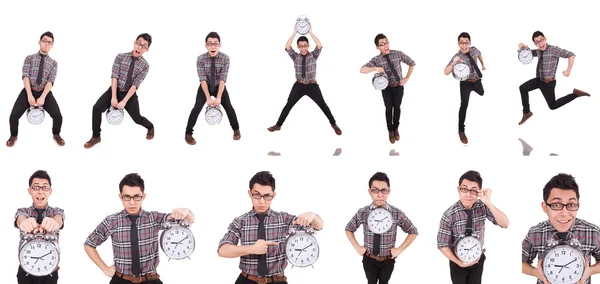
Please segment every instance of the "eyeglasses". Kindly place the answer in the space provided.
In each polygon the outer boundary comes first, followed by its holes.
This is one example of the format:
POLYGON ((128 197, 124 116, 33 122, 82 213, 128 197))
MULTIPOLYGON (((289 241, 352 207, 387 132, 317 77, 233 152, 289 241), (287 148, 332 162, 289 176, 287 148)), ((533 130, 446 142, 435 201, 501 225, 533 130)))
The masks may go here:
POLYGON ((380 47, 386 46, 389 45, 390 42, 388 41, 380 44, 377 45, 380 47))
POLYGON ((42 39, 41 42, 45 44, 52 45, 53 45, 53 42, 50 40, 42 39))
POLYGON ((459 43, 458 41, 459 45, 469 45, 470 43, 470 41, 459 41, 459 43))
POLYGON ((470 193, 472 195, 478 195, 479 191, 480 190, 474 189, 462 188, 462 186, 459 190, 463 193, 470 193))
POLYGON ((220 46, 220 43, 216 42, 212 42, 214 43, 206 43, 207 46, 210 46, 215 47, 220 46))
POLYGON ((262 195, 258 193, 253 193, 252 196, 253 199, 260 200, 262 198, 264 198, 265 201, 271 201, 273 199, 273 195, 268 194, 264 195, 262 195))
POLYGON ((550 209, 554 210, 555 211, 561 211, 566 205, 567 210, 570 211, 577 211, 579 207, 579 204, 577 203, 561 204, 563 203, 551 203, 551 204, 546 202, 546 205, 550 207, 550 209))
POLYGON ((381 192, 383 194, 389 194, 390 190, 387 188, 382 189, 374 188, 369 190, 371 191, 370 192, 374 194, 379 194, 381 192))
POLYGON ((547 39, 543 38, 539 40, 535 40, 534 42, 536 45, 542 43, 546 41, 546 40, 547 39))
POLYGON ((299 48, 308 48, 309 46, 309 44, 305 44, 307 45, 298 45, 299 48))
POLYGON ((148 49, 149 48, 148 45, 144 44, 143 44, 139 41, 135 41, 135 45, 144 49, 148 49))
POLYGON ((37 191, 42 190, 46 192, 50 190, 51 189, 50 186, 38 186, 36 185, 31 187, 32 190, 37 191))
POLYGON ((132 199, 135 201, 141 201, 143 197, 142 195, 128 196, 130 195, 122 195, 121 198, 123 201, 130 201, 132 199))

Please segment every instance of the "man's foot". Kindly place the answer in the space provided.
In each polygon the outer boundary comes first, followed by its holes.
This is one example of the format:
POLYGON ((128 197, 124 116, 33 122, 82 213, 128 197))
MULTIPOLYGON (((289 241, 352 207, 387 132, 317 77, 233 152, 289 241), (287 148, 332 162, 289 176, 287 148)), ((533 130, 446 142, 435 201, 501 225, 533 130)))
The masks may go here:
POLYGON ((394 130, 395 140, 398 141, 400 140, 400 135, 398 129, 396 129, 394 130))
POLYGON ((533 116, 533 113, 531 112, 527 112, 529 113, 524 113, 522 118, 520 122, 519 121, 519 125, 521 125, 526 122, 529 118, 533 116))
POLYGON ((233 139, 236 140, 240 140, 241 137, 240 130, 234 130, 233 139))
POLYGON ((460 140, 463 144, 468 144, 468 139, 465 133, 463 132, 465 131, 460 131, 458 132, 460 140))
POLYGON ((401 153, 397 152, 393 149, 389 152, 389 156, 399 156, 400 154, 401 153))
POLYGON ((584 96, 588 96, 589 98, 590 94, 584 91, 574 88, 573 91, 574 94, 578 97, 584 96))
POLYGON ((186 134, 185 136, 185 140, 187 143, 187 144, 191 145, 195 145, 196 143, 196 141, 191 134, 186 134))
POLYGON ((92 137, 89 141, 84 144, 84 148, 88 149, 93 147, 95 145, 101 142, 101 138, 99 137, 92 137))
POLYGON ((11 147, 14 145, 17 139, 17 136, 9 136, 11 137, 7 140, 6 145, 6 146, 11 147))
POLYGON ((396 141, 394 131, 389 131, 389 140, 393 145, 396 141))
POLYGON ((59 134, 55 134, 57 135, 53 135, 53 138, 59 146, 63 146, 65 145, 65 141, 63 140, 59 134))
POLYGON ((281 126, 277 125, 275 125, 268 128, 269 133, 270 132, 279 131, 281 128, 281 126))
POLYGON ((147 132, 146 139, 149 140, 153 139, 154 137, 154 128, 150 129, 147 132))
POLYGON ((342 130, 336 125, 338 124, 333 124, 331 125, 337 135, 342 135, 342 130))

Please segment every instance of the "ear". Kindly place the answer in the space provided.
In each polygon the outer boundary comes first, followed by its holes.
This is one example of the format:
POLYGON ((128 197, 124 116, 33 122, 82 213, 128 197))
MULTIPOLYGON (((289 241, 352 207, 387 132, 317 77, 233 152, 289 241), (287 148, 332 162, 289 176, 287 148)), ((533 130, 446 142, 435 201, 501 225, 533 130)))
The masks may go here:
POLYGON ((144 201, 146 196, 146 193, 143 193, 142 196, 142 200, 140 201, 144 201))
POLYGON ((542 210, 543 208, 544 213, 547 213, 547 206, 545 202, 541 202, 542 210))
POLYGON ((277 193, 275 192, 273 192, 273 198, 275 198, 277 193))
POLYGON ((251 199, 252 198, 252 194, 251 190, 248 190, 248 195, 251 199))
POLYGON ((460 193, 460 186, 457 186, 457 192, 460 193))

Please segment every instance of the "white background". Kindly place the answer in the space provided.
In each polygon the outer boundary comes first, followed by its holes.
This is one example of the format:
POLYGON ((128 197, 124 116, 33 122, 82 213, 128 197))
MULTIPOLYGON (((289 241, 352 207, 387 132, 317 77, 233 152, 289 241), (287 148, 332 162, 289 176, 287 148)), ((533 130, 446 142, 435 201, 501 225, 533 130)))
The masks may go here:
MULTIPOLYGON (((67 144, 59 148, 51 138, 51 119, 36 127, 22 117, 18 142, 13 148, 0 147, 0 167, 6 195, 0 202, 4 243, 15 252, 2 259, 2 281, 14 281, 18 263, 16 253, 18 231, 11 227, 15 210, 31 203, 26 191, 28 177, 39 168, 50 172, 55 188, 50 204, 66 209, 67 218, 62 237, 61 283, 75 283, 85 278, 87 283, 107 283, 108 279, 89 261, 82 248, 85 239, 105 216, 121 209, 117 184, 126 173, 139 172, 148 182, 144 209, 168 211, 175 207, 190 207, 199 217, 193 228, 199 243, 192 262, 163 260, 158 270, 166 284, 187 279, 187 272, 218 283, 233 283, 238 271, 238 260, 220 259, 216 253, 217 244, 232 219, 250 209, 246 183, 257 170, 272 170, 278 181, 278 194, 273 207, 296 214, 312 210, 322 215, 327 225, 318 236, 323 251, 315 269, 294 269, 286 271, 292 283, 365 282, 361 262, 344 235, 344 227, 358 208, 368 204, 367 181, 375 171, 387 171, 392 179, 391 203, 405 211, 421 232, 414 244, 398 260, 392 283, 419 281, 449 283, 448 262, 435 247, 439 217, 458 197, 455 189, 460 175, 469 168, 482 171, 485 186, 494 188, 494 203, 508 214, 512 226, 507 231, 489 224, 486 239, 488 254, 483 278, 533 283, 533 278, 520 275, 520 243, 529 227, 545 219, 540 207, 542 186, 554 174, 565 171, 578 177, 584 200, 579 216, 595 223, 590 205, 598 185, 593 170, 580 164, 584 157, 596 157, 597 88, 594 84, 594 35, 589 33, 593 17, 589 4, 583 1, 532 3, 505 1, 501 7, 482 2, 459 5, 438 0, 427 2, 346 2, 345 6, 319 1, 289 2, 272 1, 195 3, 168 1, 82 3, 73 1, 12 3, 0 8, 0 24, 3 28, 0 110, 0 132, 9 137, 8 115, 22 86, 21 69, 25 56, 37 52, 39 35, 50 29, 56 36, 51 55, 60 64, 54 92, 64 117, 62 136, 67 144), (112 62, 118 53, 131 51, 136 35, 149 32, 155 40, 145 56, 152 68, 139 90, 141 113, 153 122, 157 131, 153 141, 145 141, 145 128, 135 125, 128 116, 119 127, 103 122, 102 142, 88 151, 81 146, 91 137, 91 108, 99 96, 109 87, 112 62), (208 127, 200 115, 194 132, 199 144, 191 147, 183 142, 185 128, 198 86, 195 60, 204 50, 204 37, 212 30, 221 33, 222 49, 232 60, 227 86, 241 126, 242 140, 235 142, 226 117, 219 127, 208 127), (270 133, 265 129, 276 122, 294 81, 293 63, 283 49, 298 15, 307 14, 325 48, 318 61, 317 78, 327 102, 345 134, 336 136, 318 107, 305 97, 293 109, 280 132, 270 133), (591 92, 592 98, 580 98, 556 111, 549 110, 539 90, 531 93, 532 119, 518 127, 522 112, 518 86, 535 75, 535 62, 524 67, 515 56, 519 41, 532 46, 531 34, 538 29, 545 33, 549 43, 573 51, 577 56, 570 78, 561 76, 567 61, 562 59, 558 70, 557 97, 568 94, 574 87, 591 92), (381 94, 373 89, 370 75, 359 74, 359 68, 377 53, 372 39, 381 32, 387 35, 393 49, 401 49, 418 64, 405 90, 401 121, 401 141, 392 146, 388 143, 381 94), (457 49, 457 35, 464 30, 471 34, 473 45, 481 50, 488 70, 484 71, 485 97, 472 94, 465 127, 471 144, 463 146, 457 137, 457 114, 460 103, 458 82, 441 72, 457 49), (523 158, 520 137, 534 147, 531 158, 523 158), (385 157, 391 148, 401 152, 402 159, 385 157), (265 157, 268 150, 282 152, 282 158, 265 157), (342 157, 329 157, 338 146, 343 149, 342 157), (561 157, 546 157, 555 152, 561 157)), ((102 256, 110 263, 111 253, 109 241, 99 248, 102 256)))

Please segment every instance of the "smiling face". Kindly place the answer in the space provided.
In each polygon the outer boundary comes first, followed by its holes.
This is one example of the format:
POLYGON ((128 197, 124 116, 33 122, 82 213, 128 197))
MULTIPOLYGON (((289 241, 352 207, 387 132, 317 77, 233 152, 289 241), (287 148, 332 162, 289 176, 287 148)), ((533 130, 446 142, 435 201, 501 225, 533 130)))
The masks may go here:
MULTIPOLYGON (((552 188, 548 199, 544 202, 542 202, 542 207, 553 227, 559 232, 566 232, 571 228, 577 215, 577 210, 570 211, 566 208, 573 207, 578 207, 579 202, 575 191, 568 189, 552 188), (553 206, 545 204, 561 204, 566 206, 559 210, 554 210, 550 207, 553 206), (569 206, 568 204, 574 204, 569 206)), ((561 205, 552 205, 557 209, 556 207, 560 207, 561 205)))
POLYGON ((297 46, 301 54, 302 55, 306 55, 308 54, 309 44, 307 41, 299 41, 297 44, 297 46))
POLYGON ((34 178, 29 188, 28 189, 28 193, 31 195, 34 206, 35 207, 40 209, 45 208, 48 204, 48 199, 52 192, 50 185, 47 179, 34 178))
POLYGON ((131 215, 137 215, 141 209, 142 203, 145 198, 146 194, 142 192, 140 186, 130 186, 124 185, 121 192, 119 196, 127 213, 131 215))
POLYGON ((470 39, 466 37, 460 37, 458 43, 459 48, 462 53, 466 53, 470 51, 469 50, 471 45, 470 39))
POLYGON ((144 38, 140 37, 134 42, 133 56, 138 58, 142 56, 143 54, 149 50, 149 43, 144 38))

